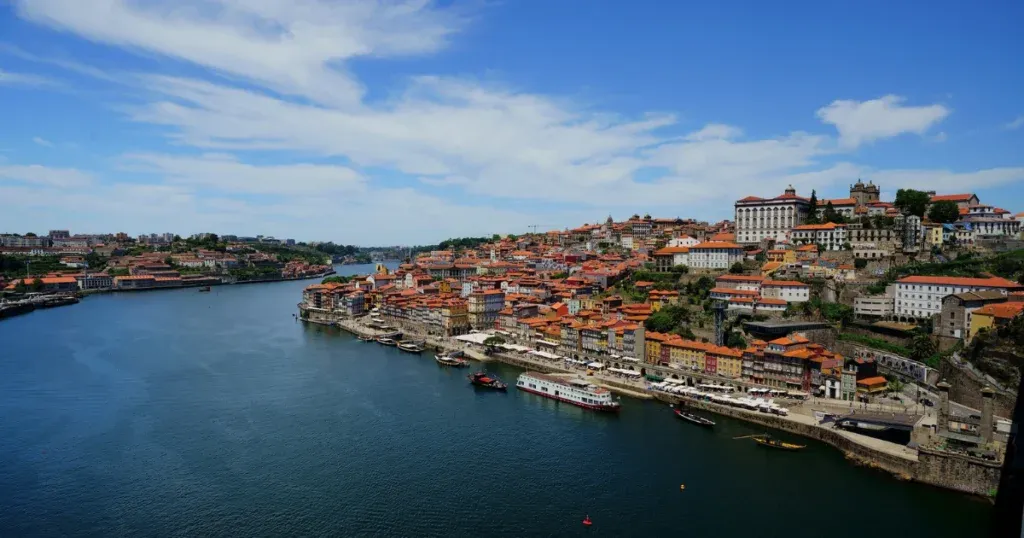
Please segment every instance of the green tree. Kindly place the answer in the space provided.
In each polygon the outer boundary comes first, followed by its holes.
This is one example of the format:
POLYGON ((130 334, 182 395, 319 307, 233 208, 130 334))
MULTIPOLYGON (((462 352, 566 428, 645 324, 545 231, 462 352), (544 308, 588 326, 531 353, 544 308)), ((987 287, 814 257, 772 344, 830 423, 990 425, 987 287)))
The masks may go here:
POLYGON ((18 293, 24 293, 28 291, 28 288, 24 282, 23 278, 22 280, 20 280, 15 284, 14 291, 18 293))
POLYGON ((499 336, 491 336, 484 340, 483 344, 489 349, 495 348, 506 343, 505 339, 499 336))
POLYGON ((350 281, 350 277, 338 275, 334 275, 326 277, 322 280, 321 284, 336 283, 344 284, 350 281))
POLYGON ((865 268, 868 262, 868 260, 863 258, 858 258, 854 260, 854 265, 855 269, 861 269, 865 268))
POLYGON ((746 341, 740 332, 736 331, 730 331, 726 339, 726 346, 732 348, 746 348, 747 344, 746 341))
POLYGON ((822 222, 829 223, 836 223, 838 224, 847 222, 846 221, 845 217, 837 212, 833 206, 832 202, 828 201, 825 208, 823 213, 822 222))
POLYGON ((935 344, 927 334, 920 334, 914 338, 911 344, 910 351, 911 353, 909 358, 923 362, 936 353, 937 349, 935 344))
POLYGON ((181 236, 176 234, 172 239, 173 242, 181 242, 182 240, 181 236))
POLYGON ((928 211, 928 217, 932 222, 941 223, 953 223, 960 219, 959 206, 953 201, 944 200, 934 203, 928 211))
POLYGON ((729 273, 734 274, 741 274, 744 270, 744 265, 740 262, 736 262, 729 268, 729 273))
POLYGON ((910 189, 899 189, 894 200, 894 206, 906 215, 914 215, 923 218, 930 202, 930 196, 927 192, 910 189))
POLYGON ((811 196, 809 200, 808 213, 805 223, 810 224, 814 224, 819 223, 817 212, 818 208, 818 201, 815 190, 812 190, 811 196))
POLYGON ((31 281, 31 290, 35 292, 43 291, 44 285, 41 279, 36 278, 31 281))
POLYGON ((688 266, 684 265, 676 265, 672 267, 671 271, 672 273, 676 273, 681 275, 684 274, 688 274, 689 270, 688 266))

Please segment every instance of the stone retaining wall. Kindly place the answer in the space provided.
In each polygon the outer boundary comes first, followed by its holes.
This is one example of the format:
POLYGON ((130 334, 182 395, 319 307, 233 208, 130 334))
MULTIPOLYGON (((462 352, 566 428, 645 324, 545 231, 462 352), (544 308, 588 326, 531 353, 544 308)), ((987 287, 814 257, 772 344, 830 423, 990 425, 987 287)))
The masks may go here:
MULTIPOLYGON (((988 381, 978 377, 963 368, 959 367, 947 359, 940 366, 940 376, 950 384, 950 399, 974 409, 982 409, 981 389, 986 386, 993 386, 988 381)), ((993 387, 996 391, 993 400, 994 415, 1001 417, 1012 417, 1016 402, 1017 395, 1013 392, 999 387, 993 387)))

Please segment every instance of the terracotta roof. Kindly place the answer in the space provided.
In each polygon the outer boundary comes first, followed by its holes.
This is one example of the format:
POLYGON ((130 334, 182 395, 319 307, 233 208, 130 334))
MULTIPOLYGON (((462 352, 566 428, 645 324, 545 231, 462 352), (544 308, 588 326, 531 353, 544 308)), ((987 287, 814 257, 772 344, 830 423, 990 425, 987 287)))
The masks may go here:
MULTIPOLYGON (((734 243, 728 242, 711 241, 707 241, 698 244, 690 248, 693 249, 740 249, 743 248, 734 243)), ((680 248, 686 248, 684 247, 677 247, 680 248)))
POLYGON ((754 290, 744 290, 729 288, 719 288, 717 287, 710 290, 710 293, 718 293, 730 295, 743 296, 757 296, 758 292, 754 290))
POLYGON ((1018 283, 999 277, 980 278, 958 277, 950 277, 928 276, 919 275, 905 277, 897 281, 897 283, 912 284, 925 284, 955 286, 978 287, 1019 288, 1022 286, 1018 283))
POLYGON ((877 376, 873 377, 867 378, 856 381, 858 385, 871 386, 882 384, 887 384, 888 382, 886 378, 882 376, 877 376))
POLYGON ((762 286, 792 287, 809 287, 808 285, 802 282, 797 281, 779 280, 765 280, 762 284, 762 286))
POLYGON ((806 224, 797 226, 792 230, 797 231, 827 230, 833 230, 840 227, 845 227, 845 224, 828 223, 824 224, 806 224))
POLYGON ((931 202, 945 201, 962 202, 966 202, 970 200, 974 195, 970 193, 960 194, 938 195, 931 197, 931 202))
POLYGON ((764 280, 764 277, 760 276, 752 275, 736 275, 728 274, 726 275, 722 275, 716 278, 716 281, 750 282, 759 282, 764 280))
POLYGON ((853 198, 843 198, 839 199, 823 199, 818 202, 818 208, 824 208, 830 202, 833 206, 842 205, 856 205, 856 200, 853 198))
POLYGON ((997 303, 986 305, 974 311, 974 315, 988 315, 996 318, 1005 319, 1010 319, 1020 315, 1024 308, 1024 302, 1009 302, 1005 303, 997 303))
MULTIPOLYGON (((654 252, 654 255, 667 255, 683 253, 688 253, 691 247, 665 247, 654 252)), ((701 245, 697 245, 698 247, 701 245)))

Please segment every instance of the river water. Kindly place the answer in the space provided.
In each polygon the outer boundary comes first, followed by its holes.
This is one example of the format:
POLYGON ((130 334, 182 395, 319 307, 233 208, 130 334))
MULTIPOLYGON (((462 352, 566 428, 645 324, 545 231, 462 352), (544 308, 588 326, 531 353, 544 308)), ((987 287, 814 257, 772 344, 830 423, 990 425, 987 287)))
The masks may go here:
MULTIPOLYGON (((772 451, 733 437, 758 432, 744 423, 720 418, 713 432, 677 421, 663 404, 625 400, 620 417, 600 415, 510 389, 508 393, 485 392, 467 385, 465 370, 441 369, 425 354, 419 357, 356 339, 333 328, 303 325, 292 317, 307 281, 215 287, 211 294, 189 289, 91 296, 74 306, 35 312, 0 323, 0 537, 221 536, 638 536, 650 533, 716 537, 921 536, 980 536, 992 509, 985 501, 916 484, 899 482, 882 473, 849 465, 838 451, 814 441, 800 453, 772 451), (580 524, 586 514, 595 522, 589 529, 580 524)), ((488 369, 512 384, 519 370, 495 364, 488 369)), ((370 271, 369 266, 338 267, 341 274, 370 271)))

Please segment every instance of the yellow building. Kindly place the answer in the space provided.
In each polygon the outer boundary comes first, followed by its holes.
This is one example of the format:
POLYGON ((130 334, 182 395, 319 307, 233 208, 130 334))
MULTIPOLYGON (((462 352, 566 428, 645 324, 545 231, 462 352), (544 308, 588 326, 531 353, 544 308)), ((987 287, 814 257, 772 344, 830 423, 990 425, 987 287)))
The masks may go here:
POLYGON ((1006 324, 1024 311, 1024 302, 1007 302, 1003 303, 995 303, 986 305, 973 311, 971 315, 971 322, 968 331, 967 340, 969 341, 982 330, 995 328, 1006 324))
POLYGON ((741 351, 725 347, 717 347, 708 353, 715 357, 717 362, 717 374, 723 376, 733 378, 739 378, 742 374, 742 353, 741 351))
POLYGON ((941 246, 943 243, 943 229, 941 224, 928 224, 923 227, 924 239, 925 244, 932 246, 941 246))
POLYGON ((650 332, 645 335, 645 362, 649 364, 658 364, 660 360, 662 343, 667 339, 667 335, 655 332, 650 332))

